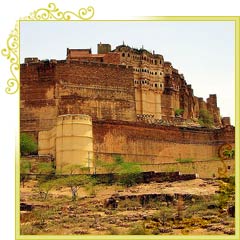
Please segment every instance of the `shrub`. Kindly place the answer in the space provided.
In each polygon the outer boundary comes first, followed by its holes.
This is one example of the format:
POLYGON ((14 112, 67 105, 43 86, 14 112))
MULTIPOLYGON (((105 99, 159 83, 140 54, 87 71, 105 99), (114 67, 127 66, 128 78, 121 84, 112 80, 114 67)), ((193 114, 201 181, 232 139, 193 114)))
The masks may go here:
POLYGON ((176 109, 175 112, 175 117, 183 116, 181 115, 184 113, 184 109, 176 109))
POLYGON ((213 117, 207 110, 203 109, 201 109, 199 113, 199 124, 204 127, 208 127, 209 128, 213 126, 213 117))
POLYGON ((24 155, 35 154, 37 150, 37 144, 33 137, 25 133, 21 133, 20 136, 20 151, 21 155, 24 155))
POLYGON ((21 181, 23 188, 24 186, 25 181, 28 179, 28 174, 30 173, 31 169, 31 163, 27 160, 21 159, 20 162, 20 183, 21 181))
POLYGON ((147 234, 146 231, 144 224, 145 223, 140 223, 142 224, 137 224, 133 226, 129 232, 129 235, 145 235, 147 234))

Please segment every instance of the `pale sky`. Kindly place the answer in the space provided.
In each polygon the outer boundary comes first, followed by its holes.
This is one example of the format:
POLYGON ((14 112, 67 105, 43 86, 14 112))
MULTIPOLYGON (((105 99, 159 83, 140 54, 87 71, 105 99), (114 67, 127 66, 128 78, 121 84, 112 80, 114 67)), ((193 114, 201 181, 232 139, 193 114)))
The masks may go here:
POLYGON ((196 22, 180 21, 165 22, 157 21, 132 21, 118 22, 90 21, 86 22, 82 21, 76 22, 46 22, 21 22, 20 31, 20 61, 23 62, 25 57, 37 57, 40 59, 54 59, 61 60, 66 58, 66 48, 91 48, 93 53, 97 53, 97 43, 110 43, 113 49, 124 41, 126 45, 137 48, 143 47, 148 50, 163 55, 165 61, 170 61, 174 68, 178 69, 180 73, 183 73, 188 84, 191 84, 194 91, 194 95, 206 99, 211 94, 217 94, 217 101, 221 111, 221 116, 230 116, 233 126, 235 122, 235 91, 234 82, 235 70, 234 61, 235 57, 234 50, 234 22, 214 21, 200 21, 196 22))

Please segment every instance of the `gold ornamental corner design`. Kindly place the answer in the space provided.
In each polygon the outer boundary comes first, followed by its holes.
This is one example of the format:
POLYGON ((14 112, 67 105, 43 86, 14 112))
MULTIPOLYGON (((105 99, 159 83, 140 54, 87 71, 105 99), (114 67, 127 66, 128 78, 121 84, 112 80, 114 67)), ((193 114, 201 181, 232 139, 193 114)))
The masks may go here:
POLYGON ((220 146, 218 150, 218 155, 221 161, 222 165, 222 167, 218 167, 218 171, 219 177, 227 177, 227 166, 225 162, 225 160, 232 159, 234 158, 234 155, 235 151, 232 146, 233 145, 228 144, 224 144, 220 146))
POLYGON ((80 8, 76 13, 71 11, 62 11, 57 7, 55 3, 49 3, 47 8, 42 8, 38 9, 33 12, 28 16, 21 18, 18 20, 14 29, 10 34, 7 40, 6 48, 2 49, 1 54, 5 57, 10 61, 10 71, 11 77, 7 81, 7 86, 5 90, 6 94, 14 94, 18 92, 19 88, 19 71, 20 67, 19 60, 20 53, 19 44, 20 46, 19 37, 19 27, 20 21, 67 21, 76 20, 81 21, 79 20, 86 21, 91 19, 94 15, 94 8, 90 6, 86 8, 80 8))

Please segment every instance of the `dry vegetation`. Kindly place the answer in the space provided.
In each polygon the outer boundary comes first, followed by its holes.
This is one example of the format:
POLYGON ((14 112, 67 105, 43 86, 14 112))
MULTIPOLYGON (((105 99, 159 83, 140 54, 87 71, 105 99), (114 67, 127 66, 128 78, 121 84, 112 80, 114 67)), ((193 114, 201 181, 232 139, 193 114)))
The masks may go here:
POLYGON ((69 235, 74 234, 109 235, 123 235, 127 234, 132 235, 158 234, 177 235, 181 234, 198 235, 235 234, 234 215, 230 207, 234 205, 234 184, 232 181, 212 180, 207 181, 198 179, 188 181, 140 184, 127 188, 116 184, 112 185, 99 184, 85 188, 80 187, 77 193, 77 198, 73 202, 71 190, 67 187, 54 187, 50 189, 46 197, 39 186, 39 181, 35 180, 27 180, 21 188, 21 203, 27 204, 25 210, 20 211, 21 223, 21 234, 69 235), (116 206, 110 204, 106 204, 106 199, 108 199, 113 195, 117 201, 116 206), (145 195, 150 197, 144 199, 140 197, 145 195))

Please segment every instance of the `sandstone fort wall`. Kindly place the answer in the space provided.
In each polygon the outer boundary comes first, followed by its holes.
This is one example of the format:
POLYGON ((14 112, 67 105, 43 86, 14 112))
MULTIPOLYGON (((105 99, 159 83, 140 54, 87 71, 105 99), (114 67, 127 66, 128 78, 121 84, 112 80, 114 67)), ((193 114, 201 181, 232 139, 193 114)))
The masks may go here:
POLYGON ((136 121, 135 98, 131 69, 123 66, 118 66, 105 64, 91 63, 85 63, 60 61, 58 62, 44 62, 21 65, 21 74, 20 78, 21 84, 21 130, 27 132, 31 132, 35 133, 52 128, 58 115, 69 114, 88 114, 94 119, 107 119, 131 121, 136 121))
POLYGON ((176 163, 177 159, 191 159, 195 161, 215 159, 218 155, 218 148, 227 141, 232 144, 234 144, 234 132, 233 128, 220 131, 216 130, 196 130, 184 128, 180 128, 169 126, 151 126, 141 123, 135 124, 120 122, 112 122, 110 123, 98 121, 94 121, 93 126, 94 151, 95 157, 110 162, 113 160, 114 155, 120 155, 128 161, 156 164, 165 163, 176 163))

